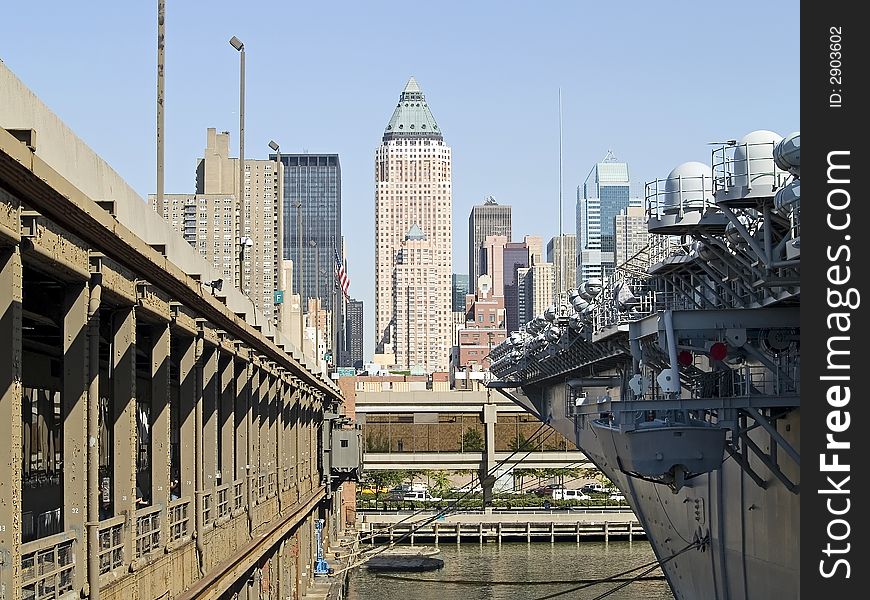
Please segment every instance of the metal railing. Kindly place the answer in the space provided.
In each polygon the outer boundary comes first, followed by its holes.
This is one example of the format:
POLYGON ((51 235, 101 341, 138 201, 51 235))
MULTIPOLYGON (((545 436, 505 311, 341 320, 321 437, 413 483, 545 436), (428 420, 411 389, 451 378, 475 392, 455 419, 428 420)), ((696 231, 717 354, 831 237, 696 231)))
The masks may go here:
POLYGON ((727 193, 734 187, 739 186, 751 189, 754 186, 764 184, 771 192, 782 185, 790 174, 776 167, 773 157, 773 151, 778 141, 765 141, 764 142, 746 143, 731 145, 724 145, 712 151, 713 190, 714 194, 727 193))
POLYGON ((21 548, 22 594, 23 600, 37 600, 56 599, 73 590, 75 563, 74 540, 65 532, 22 544, 21 548))
POLYGON ((710 207, 716 207, 713 197, 713 179, 711 174, 700 174, 695 176, 679 176, 671 178, 653 180, 645 184, 646 216, 647 221, 651 219, 659 219, 666 214, 677 214, 681 217, 688 211, 702 211, 710 207))
POLYGON ((100 573, 104 574, 124 565, 123 534, 123 529, 126 519, 125 515, 121 515, 101 521, 98 534, 98 549, 100 573))
POLYGON ((190 535, 190 513, 191 497, 186 497, 170 502, 168 507, 169 517, 169 542, 176 541, 190 535))
POLYGON ((154 506, 137 511, 135 515, 136 528, 135 531, 135 557, 138 558, 145 556, 160 547, 160 520, 161 512, 160 507, 154 506))

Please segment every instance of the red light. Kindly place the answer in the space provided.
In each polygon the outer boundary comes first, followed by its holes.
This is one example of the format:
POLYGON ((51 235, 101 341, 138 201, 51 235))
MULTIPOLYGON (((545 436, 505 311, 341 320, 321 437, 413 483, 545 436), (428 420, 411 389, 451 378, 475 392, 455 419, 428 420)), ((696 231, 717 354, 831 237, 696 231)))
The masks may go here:
POLYGON ((686 350, 681 350, 678 355, 678 361, 679 365, 684 366, 690 366, 693 362, 693 357, 692 353, 686 350))
POLYGON ((714 360, 720 361, 725 359, 728 353, 727 349, 727 345, 721 342, 716 342, 711 346, 710 351, 710 357, 714 360))

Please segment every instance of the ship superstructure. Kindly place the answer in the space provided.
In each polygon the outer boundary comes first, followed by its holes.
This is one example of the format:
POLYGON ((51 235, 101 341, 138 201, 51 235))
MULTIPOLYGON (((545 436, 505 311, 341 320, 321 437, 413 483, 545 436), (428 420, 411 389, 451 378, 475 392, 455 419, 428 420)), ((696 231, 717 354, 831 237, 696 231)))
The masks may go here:
POLYGON ((799 598, 800 436, 800 135, 759 130, 718 146, 709 165, 692 161, 678 166, 665 177, 645 185, 649 243, 605 280, 587 279, 491 352, 494 386, 570 438, 622 489, 645 529, 674 593, 679 600, 799 598))

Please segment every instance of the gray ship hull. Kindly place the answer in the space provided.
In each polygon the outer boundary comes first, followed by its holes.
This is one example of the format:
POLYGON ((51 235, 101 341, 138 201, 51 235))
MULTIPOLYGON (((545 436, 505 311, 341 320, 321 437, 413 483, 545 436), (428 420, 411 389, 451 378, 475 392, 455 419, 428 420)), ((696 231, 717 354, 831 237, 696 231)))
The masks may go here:
MULTIPOLYGON (((720 469, 692 478, 675 494, 668 486, 627 475, 620 469, 614 439, 603 430, 592 426, 592 419, 580 420, 576 426, 573 418, 554 416, 549 424, 569 438, 620 488, 643 526, 677 600, 738 600, 795 599, 800 597, 799 562, 800 536, 800 495, 790 491, 772 474, 759 486, 735 460, 725 454, 720 469), (710 540, 702 548, 685 551, 675 558, 668 559, 699 539, 710 540)), ((779 420, 779 432, 797 449, 800 445, 800 409, 779 420)), ((792 481, 799 481, 799 467, 784 459, 781 466, 792 481)), ((765 466, 750 452, 745 456, 756 473, 766 473, 765 466)), ((557 387, 544 396, 558 396, 561 388, 557 387)), ((764 443, 763 436, 757 436, 759 445, 764 443)))

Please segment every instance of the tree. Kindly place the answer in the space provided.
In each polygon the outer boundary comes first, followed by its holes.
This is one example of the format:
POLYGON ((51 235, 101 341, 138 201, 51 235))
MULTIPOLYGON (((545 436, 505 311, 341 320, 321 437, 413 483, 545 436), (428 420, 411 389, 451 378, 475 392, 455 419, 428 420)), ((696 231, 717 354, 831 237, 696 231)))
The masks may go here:
POLYGON ((435 495, 443 498, 449 489, 449 485, 450 481, 449 477, 445 471, 440 470, 436 471, 426 471, 426 475, 433 489, 436 493, 435 495))
POLYGON ((382 434, 370 432, 366 434, 365 443, 365 450, 368 452, 389 452, 389 442, 382 434))
POLYGON ((462 452, 481 451, 484 449, 485 443, 484 439, 480 431, 475 428, 470 428, 463 433, 462 440, 462 452))
POLYGON ((508 445, 509 450, 515 452, 524 451, 528 451, 533 450, 534 446, 533 442, 529 440, 521 433, 519 433, 516 438, 511 440, 508 445))

